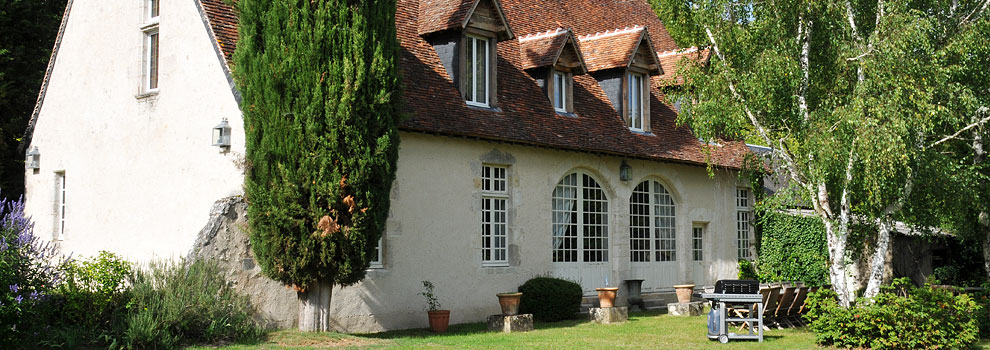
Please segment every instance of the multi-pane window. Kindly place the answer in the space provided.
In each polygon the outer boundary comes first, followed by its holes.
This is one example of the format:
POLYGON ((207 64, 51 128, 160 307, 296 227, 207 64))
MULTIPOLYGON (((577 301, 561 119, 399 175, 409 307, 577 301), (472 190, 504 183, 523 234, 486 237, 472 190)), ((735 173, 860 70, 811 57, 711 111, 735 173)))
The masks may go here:
POLYGON ((507 250, 507 201, 508 197, 506 167, 485 165, 482 170, 482 261, 484 266, 504 266, 508 265, 507 250))
POLYGON ((554 70, 553 72, 552 95, 554 109, 559 112, 568 112, 568 100, 569 77, 566 73, 554 70))
POLYGON ((553 262, 603 262, 608 261, 608 200, 600 185, 589 175, 582 173, 571 173, 563 178, 557 185, 553 193, 552 224, 552 254, 553 262))
POLYGON ((741 188, 736 190, 737 235, 738 259, 752 259, 750 248, 751 242, 751 218, 749 193, 749 189, 741 188))
POLYGON ((630 124, 629 127, 634 130, 640 131, 644 130, 644 84, 645 80, 644 75, 636 73, 629 73, 628 78, 628 89, 627 93, 628 97, 628 119, 630 124))
POLYGON ((154 91, 158 89, 159 63, 159 0, 146 0, 145 23, 141 28, 144 36, 144 78, 143 87, 144 91, 149 92, 154 91))
POLYGON ((66 219, 66 180, 64 172, 56 172, 56 190, 55 194, 56 198, 56 217, 55 226, 56 224, 54 235, 56 240, 64 239, 66 219))
POLYGON ((692 261, 703 261, 703 242, 704 228, 700 226, 694 226, 692 230, 692 261))
POLYGON ((676 261, 676 241, 675 208, 672 196, 658 181, 644 181, 634 188, 630 201, 630 238, 631 262, 651 262, 651 257, 656 261, 676 261))
POLYGON ((468 35, 466 39, 465 60, 465 82, 467 86, 466 96, 467 104, 472 105, 485 107, 489 107, 489 66, 491 62, 491 55, 489 47, 490 38, 468 35))
POLYGON ((377 242, 375 247, 375 251, 372 256, 369 264, 369 268, 375 269, 379 269, 384 268, 383 261, 383 247, 382 245, 385 237, 381 236, 377 242))

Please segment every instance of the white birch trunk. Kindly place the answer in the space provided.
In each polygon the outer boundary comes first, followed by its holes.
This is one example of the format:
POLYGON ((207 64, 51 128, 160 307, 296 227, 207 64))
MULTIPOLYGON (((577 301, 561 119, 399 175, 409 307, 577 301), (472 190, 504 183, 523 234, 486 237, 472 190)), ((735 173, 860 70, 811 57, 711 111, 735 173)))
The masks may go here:
POLYGON ((880 220, 878 237, 870 265, 870 272, 866 289, 864 293, 864 298, 872 298, 879 293, 880 287, 883 282, 883 276, 886 268, 887 256, 891 243, 891 239, 893 228, 893 221, 889 218, 884 218, 880 220))
POLYGON ((325 332, 330 331, 330 314, 329 309, 331 300, 332 284, 325 282, 319 282, 314 285, 308 290, 304 292, 298 292, 298 330, 306 332, 325 332))
POLYGON ((830 266, 829 271, 830 278, 833 290, 838 294, 840 305, 848 308, 854 296, 849 292, 847 285, 847 275, 845 258, 846 250, 846 234, 838 232, 834 224, 829 220, 823 219, 826 231, 830 266))

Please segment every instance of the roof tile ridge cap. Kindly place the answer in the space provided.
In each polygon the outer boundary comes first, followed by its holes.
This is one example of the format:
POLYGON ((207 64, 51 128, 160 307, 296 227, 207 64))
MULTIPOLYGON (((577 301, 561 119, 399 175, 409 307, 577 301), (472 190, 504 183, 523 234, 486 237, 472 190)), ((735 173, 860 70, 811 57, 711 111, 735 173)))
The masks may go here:
POLYGON ((631 27, 628 26, 619 30, 618 28, 613 31, 606 30, 605 32, 597 32, 593 34, 584 35, 578 37, 579 41, 587 41, 594 40, 606 37, 614 36, 634 32, 645 30, 647 27, 639 25, 635 25, 631 27))
POLYGON ((693 53, 699 51, 699 49, 696 45, 688 48, 682 49, 677 49, 665 51, 658 51, 657 53, 658 57, 665 57, 675 55, 693 53))
POLYGON ((557 36, 567 32, 569 30, 558 27, 556 29, 552 29, 545 32, 540 32, 529 34, 523 36, 518 39, 519 42, 535 40, 544 38, 557 36))

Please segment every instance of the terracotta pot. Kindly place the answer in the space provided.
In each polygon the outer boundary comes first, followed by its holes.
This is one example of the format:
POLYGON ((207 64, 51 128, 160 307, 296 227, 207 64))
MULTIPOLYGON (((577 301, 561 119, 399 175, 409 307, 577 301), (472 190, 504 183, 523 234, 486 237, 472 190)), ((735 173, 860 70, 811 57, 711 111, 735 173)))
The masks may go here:
POLYGON ((496 294, 499 300, 499 303, 502 311, 502 315, 508 316, 517 315, 519 312, 519 306, 522 294, 521 292, 516 292, 514 293, 498 293, 496 294))
POLYGON ((686 284, 684 285, 674 285, 676 295, 677 297, 678 303, 690 303, 692 295, 695 284, 686 284))
POLYGON ((617 287, 606 287, 604 288, 596 288, 599 294, 599 300, 601 308, 609 308, 614 306, 614 300, 616 296, 618 289, 617 287))
POLYGON ((441 333, 446 331, 449 324, 449 320, 450 310, 435 310, 433 311, 428 311, 430 328, 434 332, 441 333))

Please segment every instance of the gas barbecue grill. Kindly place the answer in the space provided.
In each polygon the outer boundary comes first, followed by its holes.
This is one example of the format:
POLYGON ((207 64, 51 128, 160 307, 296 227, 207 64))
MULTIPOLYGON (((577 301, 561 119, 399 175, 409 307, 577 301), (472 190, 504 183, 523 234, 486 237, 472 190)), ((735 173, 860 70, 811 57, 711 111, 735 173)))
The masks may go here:
POLYGON ((737 339, 755 339, 762 343, 763 337, 763 322, 764 302, 762 296, 759 292, 759 282, 751 280, 718 280, 715 285, 714 293, 703 293, 697 296, 709 300, 711 304, 711 309, 709 316, 708 339, 716 339, 725 344, 730 340, 737 339), (729 333, 729 322, 748 322, 748 333, 744 334, 729 333), (731 317, 736 315, 728 315, 728 308, 753 310, 745 315, 748 317, 731 317))

